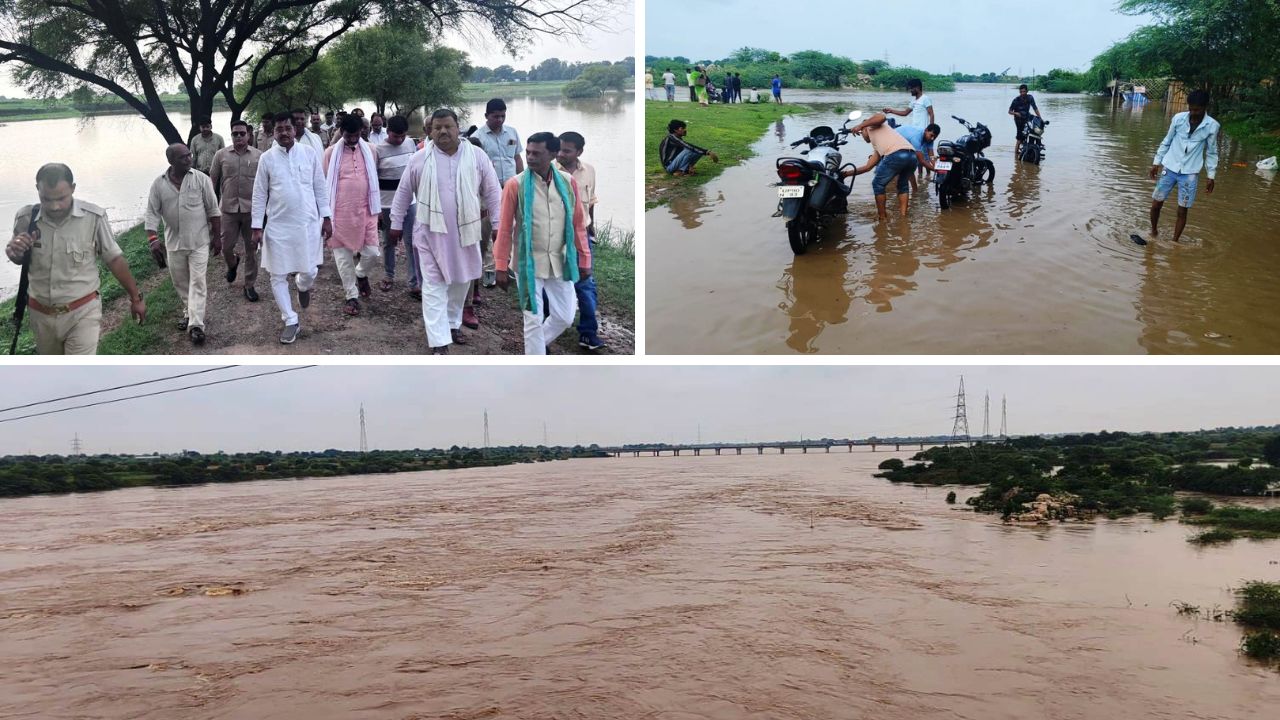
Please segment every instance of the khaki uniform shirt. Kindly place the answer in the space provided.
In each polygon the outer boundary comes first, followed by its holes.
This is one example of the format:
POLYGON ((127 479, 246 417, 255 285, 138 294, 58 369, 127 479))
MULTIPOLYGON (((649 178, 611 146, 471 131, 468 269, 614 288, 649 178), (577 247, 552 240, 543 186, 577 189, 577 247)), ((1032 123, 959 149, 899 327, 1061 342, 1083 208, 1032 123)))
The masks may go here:
MULTIPOLYGON (((577 169, 571 173, 572 178, 576 181, 580 197, 585 208, 589 210, 596 204, 597 200, 596 189, 597 189, 596 172, 592 166, 579 160, 577 169)), ((564 168, 557 163, 557 165, 562 171, 567 172, 564 168)))
POLYGON ((211 181, 208 176, 193 168, 183 179, 180 190, 174 187, 168 178, 167 168, 152 184, 144 217, 144 226, 147 231, 156 231, 160 220, 164 221, 166 250, 197 250, 210 244, 210 227, 208 218, 221 216, 211 181))
POLYGON ((220 194, 220 208, 222 213, 250 213, 252 209, 252 195, 254 179, 262 152, 255 147, 250 146, 242 153, 237 153, 233 147, 224 148, 215 154, 210 173, 210 179, 214 187, 220 194))
POLYGON ((225 147, 226 143, 222 137, 216 133, 212 133, 209 139, 205 140, 201 134, 197 133, 190 141, 190 147, 193 157, 193 167, 207 174, 210 170, 214 154, 219 150, 225 147))
MULTIPOLYGON (((99 273, 95 257, 107 264, 122 254, 108 221, 105 210, 93 204, 75 198, 68 216, 56 224, 41 212, 36 224, 40 234, 37 246, 32 248, 29 276, 29 293, 38 303, 50 307, 75 301, 99 289, 99 273)), ((32 205, 20 208, 15 217, 14 236, 28 232, 32 205)))
POLYGON ((265 152, 271 148, 274 142, 274 135, 273 131, 262 129, 260 126, 256 131, 256 141, 255 145, 258 150, 265 152))

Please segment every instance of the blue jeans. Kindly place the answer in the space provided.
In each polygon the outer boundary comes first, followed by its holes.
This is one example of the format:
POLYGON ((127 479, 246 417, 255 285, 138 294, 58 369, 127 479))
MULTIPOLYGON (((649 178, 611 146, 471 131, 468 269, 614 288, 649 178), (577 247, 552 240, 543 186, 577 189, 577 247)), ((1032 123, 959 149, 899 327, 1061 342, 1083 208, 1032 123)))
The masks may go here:
MULTIPOLYGON (((594 274, 578 281, 575 285, 579 311, 578 331, 580 336, 587 336, 594 339, 598 331, 598 325, 596 317, 597 299, 597 293, 594 274)), ((588 235, 589 245, 593 251, 592 270, 594 266, 594 235, 588 235)))
MULTIPOLYGON (((419 277, 417 252, 413 245, 412 239, 413 227, 416 217, 416 202, 410 204, 409 209, 405 216, 403 228, 403 242, 406 248, 406 256, 408 264, 409 289, 421 289, 421 281, 419 277)), ((390 209, 385 207, 382 211, 382 217, 385 228, 382 241, 385 275, 387 279, 394 280, 396 265, 396 248, 389 238, 390 226, 390 209)))
POLYGON ((704 154, 687 148, 684 148, 666 168, 669 173, 679 172, 688 172, 704 154))
POLYGON ((666 93, 666 97, 667 101, 674 101, 675 97, 675 85, 665 85, 664 88, 666 93))
POLYGON ((1176 187, 1178 191, 1177 200, 1179 207, 1190 209, 1193 205, 1198 191, 1198 174, 1181 174, 1172 172, 1166 169, 1162 172, 1152 196, 1153 200, 1162 202, 1166 200, 1172 190, 1176 187))
POLYGON ((880 160, 876 167, 872 183, 873 195, 886 195, 886 187, 893 178, 897 177, 897 190, 901 195, 910 191, 910 178, 916 169, 918 164, 915 151, 903 149, 890 154, 880 160))

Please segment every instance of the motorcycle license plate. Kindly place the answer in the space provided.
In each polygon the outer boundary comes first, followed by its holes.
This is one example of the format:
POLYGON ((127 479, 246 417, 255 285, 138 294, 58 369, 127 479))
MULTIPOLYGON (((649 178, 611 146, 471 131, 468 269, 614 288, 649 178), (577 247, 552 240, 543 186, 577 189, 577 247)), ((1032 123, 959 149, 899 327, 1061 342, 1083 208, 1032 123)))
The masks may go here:
POLYGON ((940 161, 935 162, 935 172, 945 172, 949 171, 952 167, 952 162, 948 161, 940 161))
POLYGON ((778 194, 781 199, 802 198, 804 195, 804 187, 797 185, 795 186, 780 186, 778 190, 778 194))

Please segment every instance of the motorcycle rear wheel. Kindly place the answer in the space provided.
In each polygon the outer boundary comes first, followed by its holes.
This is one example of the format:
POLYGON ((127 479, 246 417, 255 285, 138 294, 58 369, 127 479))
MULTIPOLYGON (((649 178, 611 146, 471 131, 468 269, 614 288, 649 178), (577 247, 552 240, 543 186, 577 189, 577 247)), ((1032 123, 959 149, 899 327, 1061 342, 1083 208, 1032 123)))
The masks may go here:
POLYGON ((945 210, 950 208, 951 202, 950 194, 945 189, 938 189, 938 197, 941 209, 945 210))
POLYGON ((789 243, 795 255, 802 255, 806 253, 808 246, 816 243, 816 225, 802 215, 791 220, 786 223, 789 243))
POLYGON ((981 161, 981 170, 979 175, 978 184, 985 183, 992 185, 994 184, 995 171, 994 164, 989 160, 985 159, 981 161))

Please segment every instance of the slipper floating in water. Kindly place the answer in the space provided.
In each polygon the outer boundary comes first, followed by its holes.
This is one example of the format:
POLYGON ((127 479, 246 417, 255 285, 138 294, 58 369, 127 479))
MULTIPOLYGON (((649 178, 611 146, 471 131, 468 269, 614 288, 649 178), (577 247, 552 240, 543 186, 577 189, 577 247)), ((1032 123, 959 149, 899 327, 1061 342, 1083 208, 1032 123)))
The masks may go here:
POLYGON ((1138 245, 1147 245, 1147 240, 1141 236, 1137 234, 1130 234, 1129 239, 1138 245))

